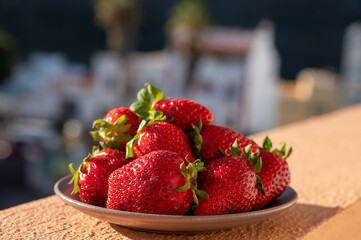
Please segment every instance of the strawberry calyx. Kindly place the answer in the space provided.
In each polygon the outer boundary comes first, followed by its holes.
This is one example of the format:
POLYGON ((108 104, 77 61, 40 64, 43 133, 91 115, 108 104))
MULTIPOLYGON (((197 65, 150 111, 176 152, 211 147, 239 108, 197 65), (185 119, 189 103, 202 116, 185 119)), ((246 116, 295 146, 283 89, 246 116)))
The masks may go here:
MULTIPOLYGON (((250 144, 246 146, 244 150, 243 155, 242 157, 248 160, 250 163, 255 173, 259 173, 261 171, 262 165, 262 158, 258 158, 258 154, 256 153, 250 153, 251 151, 252 144, 250 144)), ((231 151, 233 156, 234 156, 233 153, 239 154, 237 156, 241 155, 240 154, 237 143, 237 139, 232 146, 231 151)))
POLYGON ((122 115, 112 124, 103 119, 98 119, 93 122, 93 128, 98 129, 90 132, 94 140, 101 143, 102 147, 105 149, 109 148, 114 149, 123 150, 120 142, 126 143, 134 137, 130 134, 125 134, 131 129, 131 124, 126 124, 128 119, 126 115, 122 115))
POLYGON ((139 118, 143 119, 138 127, 137 134, 133 137, 127 141, 126 148, 126 158, 134 158, 133 147, 138 137, 139 132, 143 130, 146 127, 158 121, 165 121, 170 122, 174 119, 167 119, 165 115, 164 116, 162 111, 158 111, 154 109, 154 106, 158 101, 163 100, 163 92, 156 87, 146 82, 145 87, 147 88, 142 88, 137 94, 137 101, 130 105, 130 110, 136 114, 139 118), (153 97, 153 102, 152 100, 153 97))
POLYGON ((201 119, 198 126, 196 126, 192 124, 193 131, 189 134, 189 139, 192 151, 195 157, 200 159, 201 157, 200 155, 203 142, 203 138, 201 134, 200 133, 202 129, 202 122, 201 119))
POLYGON ((69 169, 73 175, 72 179, 71 180, 68 184, 70 184, 74 183, 74 187, 72 193, 70 194, 74 195, 78 193, 79 191, 79 176, 80 174, 83 170, 83 168, 88 161, 97 156, 103 156, 108 155, 105 153, 100 151, 99 147, 95 146, 94 146, 92 150, 92 153, 89 153, 87 157, 84 158, 82 163, 81 163, 76 171, 75 171, 73 167, 73 163, 70 163, 69 165, 69 169))
POLYGON ((165 115, 164 117, 162 111, 155 111, 154 106, 158 101, 163 100, 163 93, 161 90, 154 86, 146 82, 145 87, 147 88, 142 88, 137 94, 137 101, 131 104, 130 109, 133 112, 140 118, 142 119, 155 120, 160 121, 160 119, 159 115, 163 116, 161 117, 162 121, 166 120, 166 119, 165 115), (152 98, 153 96, 153 100, 152 102, 152 98))
MULTIPOLYGON (((261 171, 262 163, 262 158, 258 158, 258 154, 256 153, 252 153, 251 155, 251 150, 252 144, 248 144, 244 149, 244 151, 242 157, 248 160, 252 167, 255 173, 259 173, 261 171)), ((232 145, 231 148, 231 152, 232 156, 241 156, 241 152, 240 151, 237 142, 237 138, 232 145)), ((220 151, 222 156, 226 156, 225 152, 220 148, 219 149, 220 151)))
POLYGON ((286 152, 286 143, 284 142, 282 142, 281 147, 281 149, 277 149, 277 148, 272 149, 272 142, 268 136, 266 136, 263 142, 263 146, 259 148, 262 150, 260 151, 265 151, 274 153, 281 157, 282 158, 286 160, 291 154, 293 152, 293 148, 291 146, 286 152))
POLYGON ((192 192, 193 196, 193 203, 192 208, 198 207, 199 203, 198 196, 205 199, 209 198, 208 194, 204 191, 203 190, 199 190, 197 184, 198 172, 205 171, 206 171, 206 167, 205 169, 204 164, 200 159, 198 159, 192 163, 188 161, 187 162, 188 164, 185 168, 185 162, 180 163, 180 171, 184 177, 186 181, 185 185, 175 190, 171 191, 172 192, 183 192, 188 190, 189 188, 192 192))
POLYGON ((145 120, 142 120, 138 128, 137 133, 132 139, 127 142, 126 147, 126 158, 133 158, 134 156, 133 148, 135 143, 138 138, 138 136, 139 132, 145 128, 145 127, 149 125, 149 121, 145 120))

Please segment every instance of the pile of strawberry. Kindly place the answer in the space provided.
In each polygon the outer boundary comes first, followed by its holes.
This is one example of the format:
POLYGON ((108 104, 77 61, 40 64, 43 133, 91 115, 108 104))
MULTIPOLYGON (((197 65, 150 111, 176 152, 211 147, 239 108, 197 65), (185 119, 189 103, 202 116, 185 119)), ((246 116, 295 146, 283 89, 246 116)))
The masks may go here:
POLYGON ((128 108, 113 109, 102 119, 95 121, 93 127, 97 129, 91 132, 94 139, 99 142, 102 150, 96 146, 76 171, 69 165, 73 177, 70 183, 74 183, 73 195, 79 193, 81 200, 85 203, 118 210, 142 213, 178 215, 212 215, 238 213, 261 209, 279 196, 290 184, 290 173, 286 158, 293 152, 291 148, 287 154, 285 144, 279 149, 273 149, 270 139, 266 136, 262 148, 241 134, 225 127, 211 125, 213 118, 211 111, 197 102, 185 99, 164 99, 161 90, 147 83, 137 94, 137 101, 128 108))

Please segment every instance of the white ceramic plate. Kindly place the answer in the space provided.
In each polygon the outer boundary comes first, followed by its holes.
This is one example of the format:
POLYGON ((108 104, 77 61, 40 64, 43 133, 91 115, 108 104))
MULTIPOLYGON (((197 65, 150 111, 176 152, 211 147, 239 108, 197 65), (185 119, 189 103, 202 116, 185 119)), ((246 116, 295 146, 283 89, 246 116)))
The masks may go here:
POLYGON ((72 185, 68 184, 72 176, 66 176, 58 181, 54 186, 54 190, 57 196, 70 205, 86 214, 111 223, 143 231, 181 233, 191 233, 217 231, 255 223, 272 217, 292 206, 297 201, 297 193, 290 187, 278 198, 264 209, 245 213, 210 216, 179 216, 167 215, 145 214, 114 210, 90 205, 83 203, 80 199, 79 195, 71 195, 72 189, 72 185))

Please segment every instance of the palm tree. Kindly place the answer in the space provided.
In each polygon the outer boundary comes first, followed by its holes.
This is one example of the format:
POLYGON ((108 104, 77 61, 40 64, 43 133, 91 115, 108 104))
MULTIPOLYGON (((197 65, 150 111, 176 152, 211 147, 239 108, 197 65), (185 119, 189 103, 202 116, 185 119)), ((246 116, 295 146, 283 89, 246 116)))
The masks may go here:
POLYGON ((110 50, 119 53, 122 57, 127 53, 134 48, 135 37, 137 25, 139 21, 140 13, 140 8, 137 0, 95 0, 95 17, 96 23, 105 29, 107 37, 107 46, 110 50))
POLYGON ((183 0, 176 4, 174 8, 171 16, 166 24, 166 31, 170 42, 172 46, 181 51, 184 55, 186 59, 188 68, 186 75, 186 84, 190 85, 192 78, 191 78, 195 64, 198 58, 199 53, 197 49, 199 44, 201 35, 203 31, 210 23, 210 18, 209 13, 206 6, 202 0, 183 0))

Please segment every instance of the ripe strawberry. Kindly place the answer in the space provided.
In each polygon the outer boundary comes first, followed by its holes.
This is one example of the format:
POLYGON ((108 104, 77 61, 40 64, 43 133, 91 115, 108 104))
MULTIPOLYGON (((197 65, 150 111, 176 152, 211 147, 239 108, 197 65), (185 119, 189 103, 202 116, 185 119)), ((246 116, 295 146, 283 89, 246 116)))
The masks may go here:
POLYGON ((132 157, 137 158, 153 151, 166 150, 174 152, 178 154, 184 159, 190 162, 194 162, 194 157, 192 153, 191 148, 189 144, 187 135, 177 126, 171 123, 165 122, 142 122, 150 125, 146 126, 146 124, 143 129, 141 125, 140 130, 132 141, 128 142, 127 149, 127 157, 132 157))
POLYGON ((175 215, 181 215, 186 214, 192 205, 193 197, 203 191, 196 190, 196 180, 198 167, 191 162, 185 170, 183 158, 173 152, 161 150, 162 151, 155 151, 136 159, 128 164, 117 170, 112 173, 109 178, 109 187, 107 203, 107 208, 125 211, 144 213, 175 215))
POLYGON ((254 209, 261 209, 282 194, 290 184, 290 171, 286 159, 293 152, 291 147, 286 155, 286 147, 284 143, 281 150, 276 149, 272 150, 272 144, 269 138, 267 136, 264 141, 263 146, 259 155, 262 159, 262 168, 258 176, 262 179, 262 182, 264 187, 265 195, 258 194, 257 202, 254 209))
POLYGON ((73 178, 69 184, 74 183, 74 188, 72 194, 75 194, 79 192, 80 197, 84 203, 104 207, 106 206, 107 195, 108 189, 108 178, 111 173, 125 164, 129 162, 129 160, 125 159, 124 153, 117 150, 107 149, 100 151, 96 148, 93 148, 93 153, 88 155, 83 161, 76 172, 71 163, 69 166, 70 170, 73 174, 73 178))
POLYGON ((131 124, 130 128, 128 132, 133 135, 135 135, 137 131, 137 129, 141 121, 129 108, 119 107, 121 108, 117 108, 113 109, 106 114, 104 118, 104 120, 111 124, 115 124, 115 123, 121 116, 126 115, 128 119, 129 120, 125 123, 127 124, 131 124))
POLYGON ((192 125, 197 125, 201 120, 204 125, 207 125, 211 123, 213 119, 213 115, 209 109, 198 103, 194 101, 186 99, 166 99, 158 101, 154 105, 154 110, 158 111, 162 111, 165 116, 169 119, 173 119, 172 123, 180 127, 185 131, 189 131, 192 130, 192 125))
POLYGON ((141 119, 134 113, 128 108, 121 107, 112 110, 107 113, 104 118, 94 121, 93 126, 98 130, 90 132, 92 135, 95 141, 99 141, 103 148, 109 148, 113 149, 124 150, 127 142, 135 135, 139 126, 141 119))
POLYGON ((208 194, 209 198, 207 199, 199 199, 199 206, 195 208, 194 215, 215 215, 236 213, 247 212, 253 209, 259 191, 263 191, 262 184, 255 172, 259 172, 261 165, 261 161, 255 153, 250 155, 250 149, 251 145, 248 145, 245 151, 243 157, 239 156, 240 152, 237 146, 237 142, 236 141, 231 149, 235 156, 225 156, 218 158, 212 160, 205 165, 207 171, 200 173, 198 183, 199 187, 208 194))
POLYGON ((141 89, 138 93, 138 101, 134 103, 130 106, 130 109, 137 114, 140 118, 144 119, 148 119, 155 120, 157 112, 161 111, 166 120, 170 121, 174 124, 180 127, 182 130, 187 132, 192 130, 192 125, 197 125, 201 120, 203 123, 203 125, 207 125, 211 123, 213 119, 213 115, 211 111, 204 106, 194 101, 186 99, 163 99, 163 93, 157 88, 149 84, 145 84, 147 89, 141 89), (152 104, 151 97, 153 96, 153 102, 152 104))
POLYGON ((210 125, 202 126, 202 122, 198 127, 194 127, 195 131, 190 134, 191 145, 194 150, 194 155, 200 154, 202 161, 206 163, 211 160, 222 156, 223 155, 228 156, 232 156, 231 149, 233 143, 237 140, 238 145, 239 149, 242 149, 241 154, 243 154, 243 150, 247 145, 251 144, 251 153, 259 152, 259 148, 252 141, 241 134, 230 129, 223 127, 215 125, 210 125))

